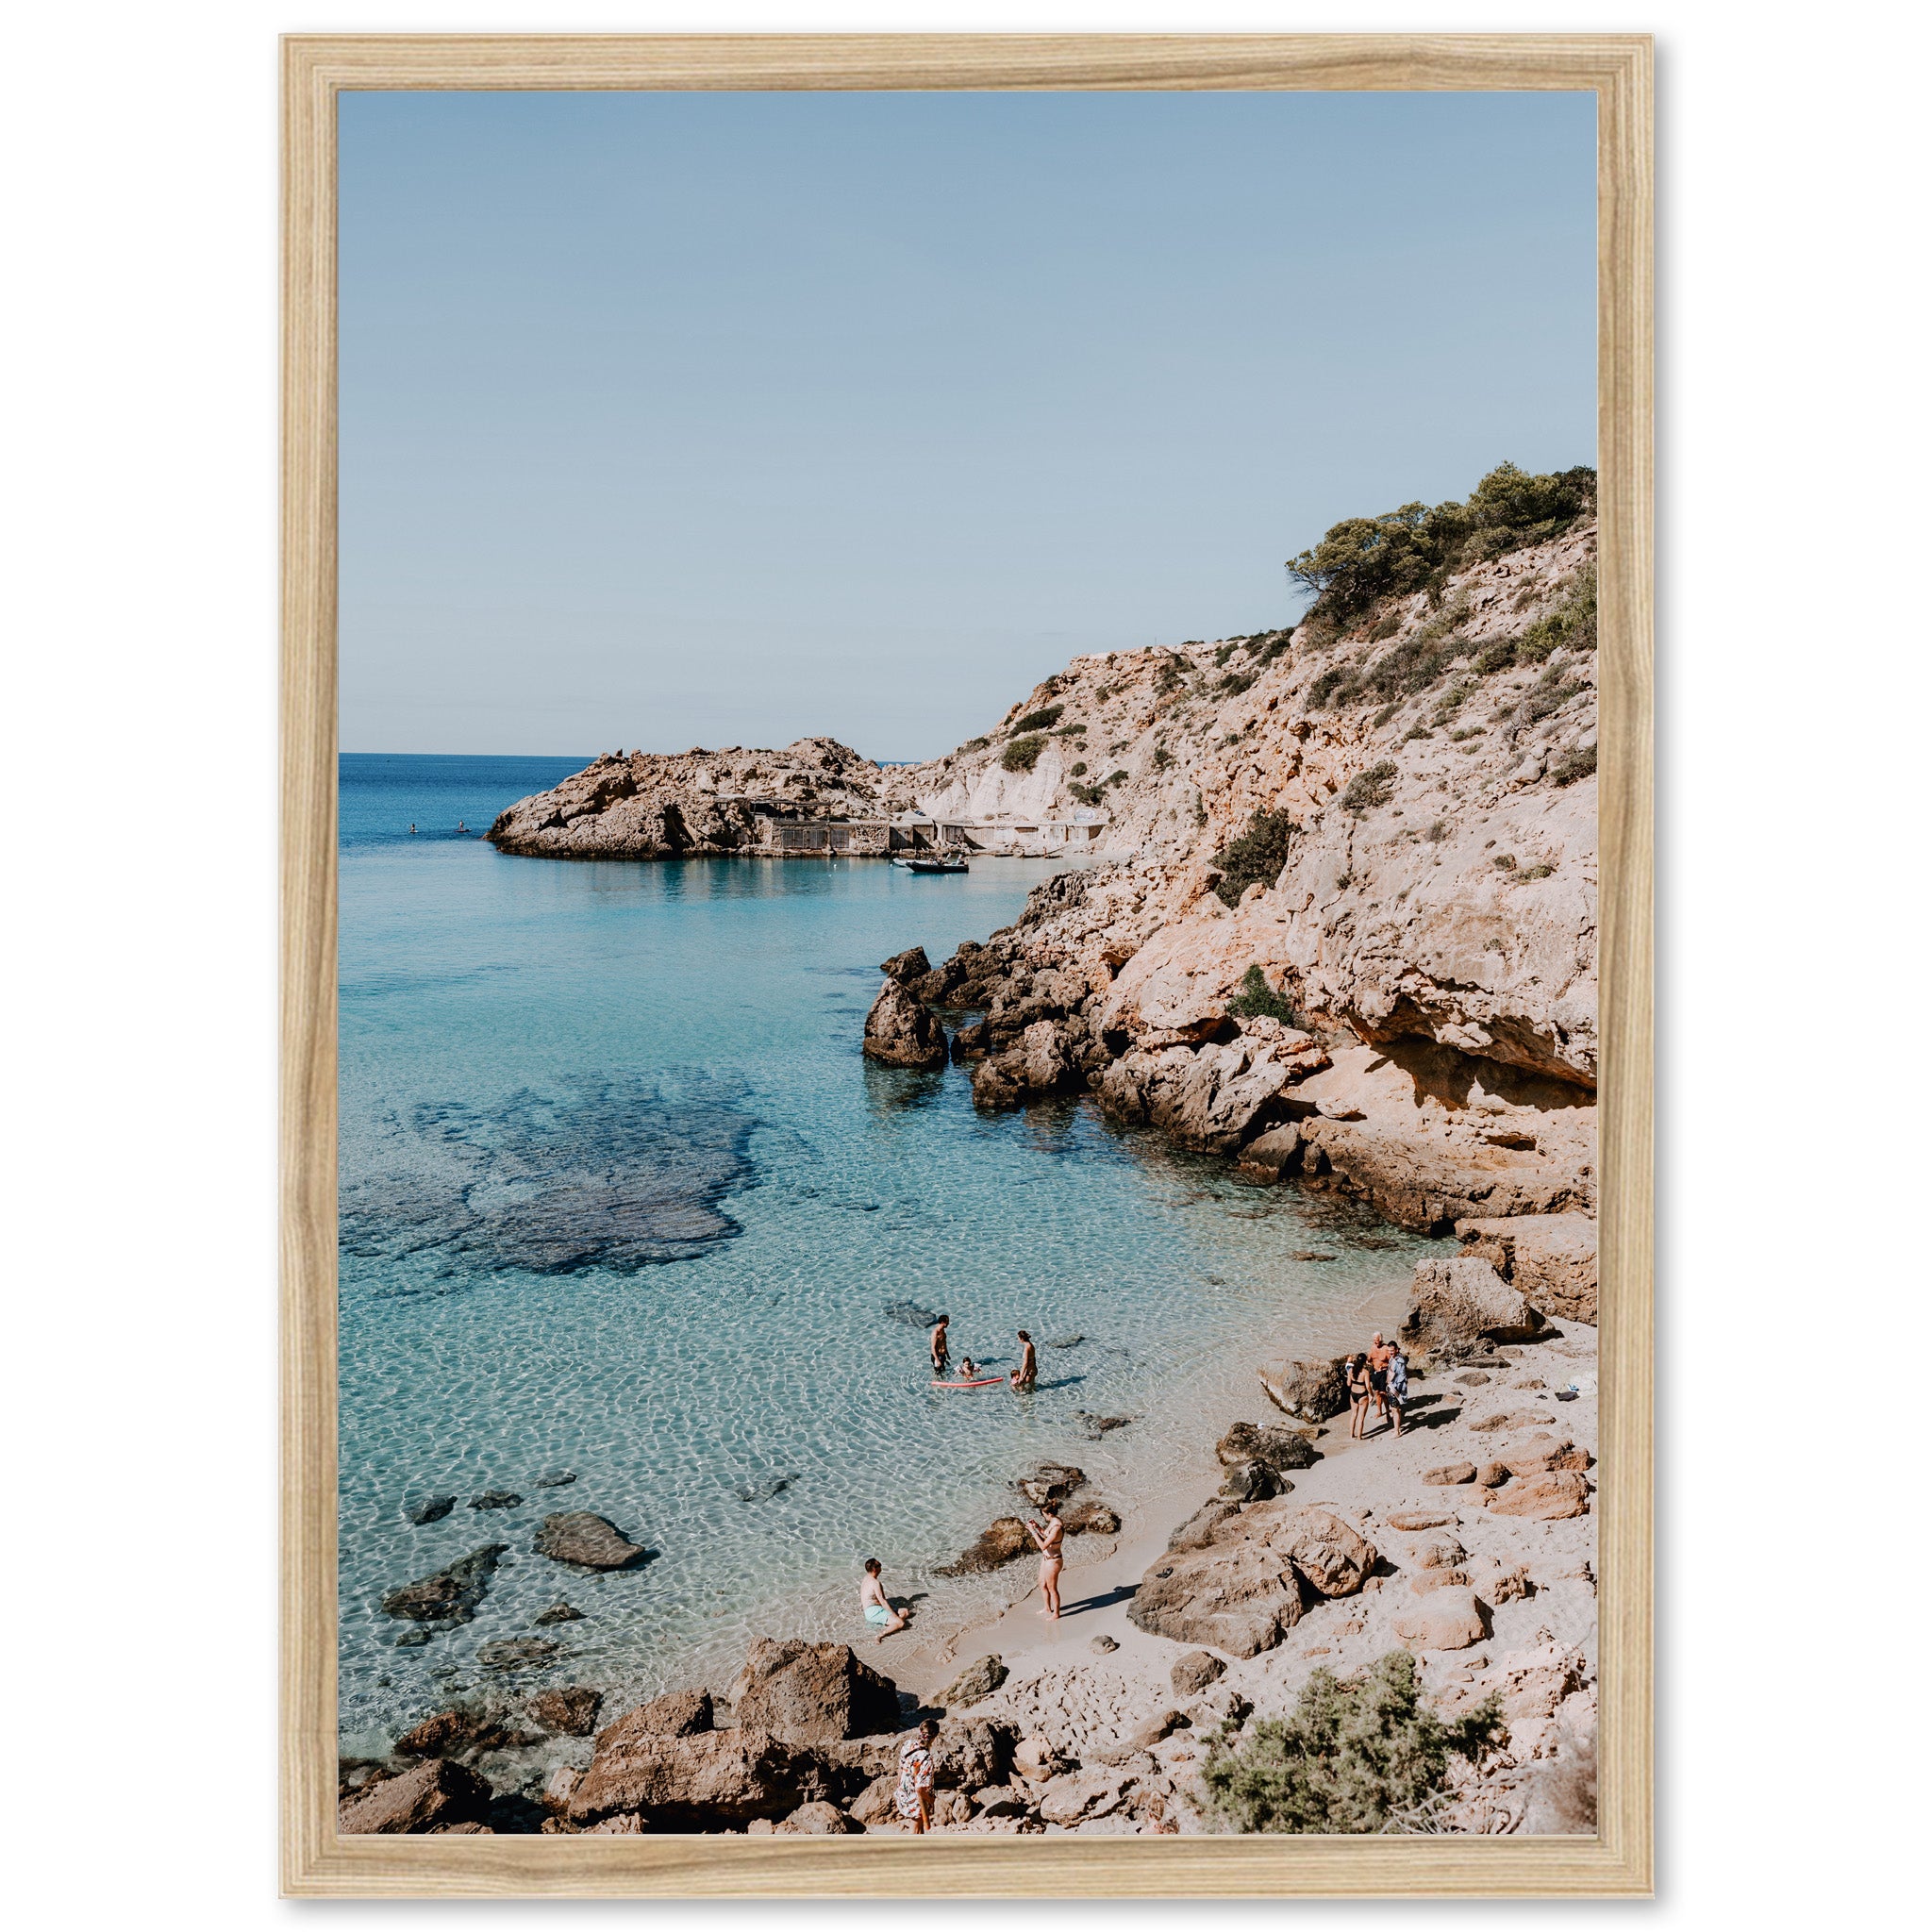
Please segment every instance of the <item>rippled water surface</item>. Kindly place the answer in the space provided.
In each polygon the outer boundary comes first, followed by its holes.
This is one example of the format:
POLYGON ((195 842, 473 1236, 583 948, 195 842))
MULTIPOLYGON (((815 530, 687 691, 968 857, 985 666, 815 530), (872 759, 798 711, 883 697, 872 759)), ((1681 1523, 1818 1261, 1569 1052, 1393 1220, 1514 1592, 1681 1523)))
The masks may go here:
POLYGON ((1009 1479, 1041 1457, 1074 1459, 1124 1503, 1238 1407, 1255 1413, 1253 1368, 1407 1270, 1421 1243, 1286 1190, 1253 1191, 1143 1135, 1116 1134, 1084 1100, 983 1118, 962 1075, 875 1069, 858 1055, 861 1023, 888 954, 921 941, 934 959, 1009 921, 1044 864, 978 859, 967 877, 919 878, 875 861, 563 863, 500 857, 475 836, 503 806, 579 768, 585 759, 343 758, 341 803, 341 1723, 352 1737, 410 1719, 472 1673, 478 1644, 530 1631, 532 1616, 562 1596, 581 1610, 546 1678, 642 1691, 725 1674, 751 1632, 851 1635, 858 1560, 877 1553, 895 1591, 943 1604, 975 1589, 930 1575, 1010 1502, 1009 1479), (474 1622, 401 1650, 379 1594, 490 1541, 509 1549, 474 1622), (949 1309, 956 1351, 1009 1367, 1017 1324, 1044 1342, 1036 1394, 934 1392, 918 1310, 949 1309), (543 1513, 591 1508, 659 1554, 639 1571, 588 1577, 531 1552, 543 1513), (441 1522, 412 1527, 404 1501, 439 1492, 460 1500, 441 1522), (1136 1418, 1096 1444, 1081 1433, 1080 1411, 1136 1418), (473 1511, 468 1499, 492 1488, 522 1495, 516 1507, 473 1511))

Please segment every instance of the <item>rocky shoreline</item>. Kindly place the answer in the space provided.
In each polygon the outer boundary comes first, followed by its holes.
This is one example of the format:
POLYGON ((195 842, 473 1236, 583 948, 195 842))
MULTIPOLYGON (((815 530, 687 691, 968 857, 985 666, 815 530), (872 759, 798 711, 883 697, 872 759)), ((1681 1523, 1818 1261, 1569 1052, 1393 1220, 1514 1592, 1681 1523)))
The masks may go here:
MULTIPOLYGON (((1474 1761, 1455 1760, 1424 1820, 1392 1818, 1384 1828, 1494 1833, 1532 1829, 1590 1831, 1595 1714, 1594 1457, 1597 1416, 1594 1331, 1539 1304, 1574 1297, 1574 1272, 1544 1290, 1507 1283, 1479 1250, 1495 1236, 1477 1230, 1460 1258, 1420 1262, 1403 1331, 1414 1365, 1407 1429, 1351 1441, 1336 1361, 1261 1364, 1255 1420, 1231 1425, 1216 1444, 1222 1489, 1125 1527, 1072 1465, 1048 1466, 1015 1483, 1029 1503, 1053 1498, 1105 1554, 1088 1564, 1071 1542, 1062 1624, 1041 1624, 1029 1590, 991 1624, 948 1636, 888 1677, 844 1644, 758 1639, 733 1684, 669 1693, 604 1722, 606 1694, 592 1684, 514 1690, 518 1674, 561 1665, 558 1639, 535 1634, 489 1646, 501 1690, 434 1711, 396 1738, 388 1755, 341 1764, 339 1828, 345 1833, 851 1833, 898 1830, 890 1801, 899 1742, 922 1714, 938 1719, 936 1827, 961 1833, 1178 1833, 1228 1828, 1201 1780, 1206 1766, 1290 1712, 1317 1668, 1348 1678, 1395 1649, 1414 1657, 1430 1704, 1450 1718, 1498 1700, 1493 1740, 1474 1761)), ((501 1544, 391 1594, 391 1614, 445 1625, 470 1614, 501 1544)), ((634 1565, 648 1556, 601 1519, 581 1510, 546 1518, 536 1546, 560 1565, 634 1565)), ((1021 1552, 1003 1518, 959 1560, 961 1569, 1002 1567, 1021 1552)), ((535 1622, 555 1626, 575 1615, 563 1601, 535 1622)))

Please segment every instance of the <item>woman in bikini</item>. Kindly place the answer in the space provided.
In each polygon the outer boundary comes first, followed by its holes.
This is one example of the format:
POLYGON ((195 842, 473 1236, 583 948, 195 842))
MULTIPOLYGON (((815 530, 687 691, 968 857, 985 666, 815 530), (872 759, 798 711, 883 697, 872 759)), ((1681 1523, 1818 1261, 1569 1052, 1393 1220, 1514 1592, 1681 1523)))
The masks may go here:
POLYGON ((1043 1521, 1026 1520, 1026 1528, 1041 1553, 1039 1581, 1045 1606, 1041 1614, 1055 1622, 1060 1619, 1060 1605, 1058 1582, 1063 1561, 1062 1545, 1064 1527, 1055 1506, 1049 1503, 1043 1509, 1043 1521))
POLYGON ((860 1600, 865 1622, 877 1629, 877 1641, 907 1627, 908 1620, 905 1614, 894 1607, 883 1590, 880 1561, 874 1557, 864 1560, 864 1574, 860 1588, 860 1600))
POLYGON ((1344 1376, 1351 1411, 1350 1437, 1359 1439, 1363 1435, 1372 1393, 1365 1358, 1357 1354, 1347 1358, 1344 1367, 1344 1376))

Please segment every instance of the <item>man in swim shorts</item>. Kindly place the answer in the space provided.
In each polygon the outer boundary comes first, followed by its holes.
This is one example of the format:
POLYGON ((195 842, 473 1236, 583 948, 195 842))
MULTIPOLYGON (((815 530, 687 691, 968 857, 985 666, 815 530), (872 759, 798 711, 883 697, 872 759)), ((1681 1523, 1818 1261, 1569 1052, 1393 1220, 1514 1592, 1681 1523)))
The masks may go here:
POLYGON ((860 1599, 865 1623, 876 1628, 878 1641, 907 1627, 908 1620, 904 1613, 893 1607, 883 1590, 880 1560, 874 1557, 865 1560, 863 1567, 865 1574, 860 1587, 860 1599))
POLYGON ((941 1313, 931 1332, 930 1344, 933 1370, 936 1378, 941 1378, 945 1375, 949 1360, 948 1331, 949 1314, 941 1313))
POLYGON ((1370 1386, 1374 1398, 1376 1415, 1385 1421, 1388 1416, 1388 1371, 1395 1352, 1392 1346, 1387 1342, 1380 1332, 1375 1332, 1368 1357, 1370 1386))

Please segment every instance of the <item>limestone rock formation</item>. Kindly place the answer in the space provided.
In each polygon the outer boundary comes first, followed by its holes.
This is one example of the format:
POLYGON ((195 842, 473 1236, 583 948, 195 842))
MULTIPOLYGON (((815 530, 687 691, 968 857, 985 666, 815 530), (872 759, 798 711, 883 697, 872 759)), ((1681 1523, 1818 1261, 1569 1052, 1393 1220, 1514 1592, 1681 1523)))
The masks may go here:
POLYGON ((580 1829, 624 1814, 643 1814, 657 1829, 699 1829, 762 1817, 774 1820, 786 1816, 816 1792, 814 1768, 799 1761, 782 1741, 754 1724, 726 1731, 705 1730, 674 1737, 613 1727, 600 1736, 591 1760, 571 1792, 566 1815, 580 1829))
POLYGON ((891 1681, 861 1661, 847 1644, 755 1639, 730 1694, 740 1724, 762 1727, 791 1746, 824 1743, 896 1730, 901 1723, 898 1692, 891 1681))
POLYGON ((884 1064, 927 1070, 945 1067, 949 1055, 943 1028, 928 1010, 898 979, 888 977, 866 1019, 862 1048, 865 1057, 884 1064))
POLYGON ((637 752, 608 754, 550 791, 520 801, 497 817, 487 837, 504 852, 534 857, 653 858, 741 854, 764 844, 764 824, 771 820, 874 819, 882 814, 885 775, 875 765, 832 739, 802 739, 779 751, 733 748, 669 755, 637 752))
POLYGON ((467 1767, 441 1757, 431 1758, 408 1771, 365 1787, 339 1806, 338 1829, 341 1835, 420 1835, 460 1824, 481 1824, 487 1814, 492 1792, 486 1780, 467 1767))
POLYGON ((1462 1219, 1455 1228, 1467 1255, 1487 1261, 1534 1307, 1546 1315, 1594 1324, 1597 1319, 1597 1224, 1591 1215, 1573 1212, 1500 1218, 1462 1219))
POLYGON ((1276 1408, 1299 1422, 1314 1424, 1347 1411, 1349 1406, 1341 1357, 1321 1361, 1284 1361, 1257 1371, 1264 1392, 1276 1408))
POLYGON ((1277 1474, 1313 1467, 1320 1455, 1307 1436, 1288 1428, 1236 1422, 1216 1443, 1216 1456, 1224 1467, 1257 1461, 1277 1474))
POLYGON ((573 1686, 544 1690, 530 1698, 525 1707, 530 1717, 545 1729, 556 1734, 579 1737, 591 1735, 605 1694, 593 1687, 573 1686))
POLYGON ((1440 1357, 1452 1357, 1490 1341, 1524 1341, 1532 1338, 1544 1326, 1543 1318, 1485 1261, 1462 1257, 1447 1260, 1425 1259, 1415 1264, 1412 1305, 1400 1331, 1406 1343, 1440 1357))

